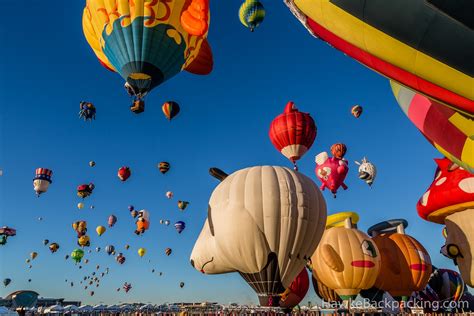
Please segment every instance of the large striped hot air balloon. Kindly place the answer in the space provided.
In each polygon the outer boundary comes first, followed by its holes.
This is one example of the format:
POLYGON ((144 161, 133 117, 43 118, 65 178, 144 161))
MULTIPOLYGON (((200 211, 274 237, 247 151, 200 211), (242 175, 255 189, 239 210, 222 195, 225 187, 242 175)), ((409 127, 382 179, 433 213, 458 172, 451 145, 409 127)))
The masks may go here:
POLYGON ((162 107, 162 110, 166 118, 170 121, 179 114, 180 110, 180 108, 179 104, 173 101, 168 101, 164 103, 162 107))
POLYGON ((144 111, 143 97, 151 90, 184 70, 197 74, 207 74, 212 70, 213 64, 212 56, 207 40, 209 25, 210 13, 208 0, 168 0, 164 1, 132 0, 111 1, 97 0, 87 0, 82 19, 83 31, 86 39, 102 65, 109 70, 119 73, 126 82, 125 86, 130 95, 136 98, 136 103, 130 109, 137 114, 144 111))
POLYGON ((309 113, 300 112, 296 107, 294 103, 290 101, 286 106, 284 112, 274 119, 271 124, 269 134, 270 139, 275 148, 279 151, 292 162, 297 170, 296 163, 311 147, 316 137, 317 131, 316 125, 309 113))
POLYGON ((36 171, 35 176, 33 180, 34 191, 35 191, 38 197, 43 193, 44 193, 48 190, 49 186, 52 182, 51 177, 52 179, 52 170, 44 168, 37 168, 36 171))
POLYGON ((392 90, 402 110, 432 145, 440 151, 443 155, 472 173, 474 173, 474 120, 456 111, 445 106, 439 102, 407 88, 391 80, 392 90))
POLYGON ((264 7, 260 1, 256 0, 246 0, 242 4, 239 10, 239 18, 242 24, 248 28, 249 28, 251 32, 262 23, 265 17, 265 11, 264 7))

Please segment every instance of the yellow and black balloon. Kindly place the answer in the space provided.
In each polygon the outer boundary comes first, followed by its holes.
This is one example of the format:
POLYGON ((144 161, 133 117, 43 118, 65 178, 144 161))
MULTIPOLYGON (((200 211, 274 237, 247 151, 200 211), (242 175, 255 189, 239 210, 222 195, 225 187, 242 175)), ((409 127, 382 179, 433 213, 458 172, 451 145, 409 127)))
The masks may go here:
POLYGON ((474 38, 473 1, 411 0, 386 1, 380 0, 369 1, 349 0, 284 0, 290 9, 311 34, 327 42, 337 49, 391 80, 394 92, 401 107, 411 120, 434 146, 449 159, 474 173, 472 136, 474 131, 474 38), (450 145, 451 135, 455 135, 455 145, 450 145), (409 89, 412 93, 402 92, 409 89))

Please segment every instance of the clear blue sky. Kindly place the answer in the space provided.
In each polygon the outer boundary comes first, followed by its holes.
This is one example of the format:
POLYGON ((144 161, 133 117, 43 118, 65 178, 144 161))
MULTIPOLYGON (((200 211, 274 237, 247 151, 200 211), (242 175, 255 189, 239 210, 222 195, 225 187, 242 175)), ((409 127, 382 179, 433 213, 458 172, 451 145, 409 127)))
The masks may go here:
MULTIPOLYGON (((228 172, 255 165, 291 165, 288 161, 274 149, 268 138, 269 124, 283 109, 287 101, 293 100, 301 110, 310 112, 318 127, 317 139, 310 151, 299 163, 300 171, 314 179, 314 156, 336 142, 347 143, 350 169, 346 182, 350 188, 333 199, 330 193, 323 193, 331 212, 353 210, 361 215, 360 228, 364 230, 371 225, 384 219, 404 217, 410 222, 407 232, 422 242, 431 254, 435 265, 452 268, 452 263, 438 253, 443 240, 441 226, 423 221, 416 214, 415 204, 431 181, 435 166, 432 158, 440 156, 408 120, 397 105, 386 79, 371 71, 322 42, 311 37, 281 1, 265 1, 267 16, 260 28, 252 34, 240 24, 237 14, 241 1, 211 1, 212 18, 209 38, 215 57, 215 68, 212 74, 205 77, 182 73, 156 89, 148 96, 146 113, 136 116, 128 110, 129 102, 120 77, 102 68, 82 35, 81 20, 84 1, 4 0, 0 36, 3 45, 0 51, 1 95, 0 165, 5 174, 0 178, 1 224, 17 228, 18 234, 0 249, 0 278, 10 277, 13 281, 8 288, 1 288, 0 297, 18 289, 32 289, 47 297, 62 297, 81 300, 86 303, 137 301, 158 303, 176 301, 206 301, 256 303, 256 295, 237 274, 210 276, 201 275, 189 265, 189 255, 206 217, 208 199, 217 181, 208 175, 208 167, 217 166, 228 172), (80 270, 64 256, 76 247, 76 237, 70 223, 82 219, 87 220, 93 248, 112 244, 124 252, 127 262, 121 266, 103 252, 85 255, 91 261, 80 270), (152 223, 150 230, 142 237, 133 235, 134 221, 126 208, 130 204, 150 210, 152 223), (111 270, 92 297, 79 284, 79 279, 93 271, 96 263, 111 270), (48 192, 39 198, 34 195, 32 180, 36 167, 53 168, 53 182, 48 192), (357 178, 357 167, 352 161, 367 157, 376 164, 379 173, 372 189, 357 178), (83 210, 77 210, 76 185, 95 182, 96 189, 83 210), (97 121, 86 123, 77 117, 80 100, 92 101, 97 107, 97 121), (182 113, 170 124, 161 114, 161 105, 166 99, 180 102, 182 113), (99 238, 95 233, 96 225, 105 225, 110 213, 118 217, 117 225, 99 238), (172 226, 166 227, 159 224, 161 218, 186 221, 187 228, 180 236, 172 226), (125 184, 116 177, 118 167, 130 165, 133 175, 125 184), (365 112, 358 121, 349 114, 353 104, 362 104, 365 112), (172 170, 163 177, 156 168, 156 163, 169 160, 172 170), (41 244, 45 238, 62 246, 55 255, 41 244), (126 281, 132 283, 133 288, 128 295, 114 291, 126 281), (33 250, 39 253, 30 271, 24 261, 33 250), (192 202, 184 213, 178 211, 176 204, 179 198, 192 202), (146 256, 140 259, 136 252, 140 246, 148 249, 146 256), (172 189, 176 198, 167 201, 164 193, 172 189), (170 258, 163 254, 166 247, 174 249, 170 258), (151 273, 152 268, 163 272, 163 277, 151 273), (95 169, 88 166, 89 160, 97 161, 95 169), (75 286, 71 288, 65 279, 74 280, 75 286), (186 283, 183 289, 178 288, 180 280, 186 283), (131 245, 130 251, 123 250, 126 243, 131 245)), ((317 300, 311 287, 304 302, 317 300)))

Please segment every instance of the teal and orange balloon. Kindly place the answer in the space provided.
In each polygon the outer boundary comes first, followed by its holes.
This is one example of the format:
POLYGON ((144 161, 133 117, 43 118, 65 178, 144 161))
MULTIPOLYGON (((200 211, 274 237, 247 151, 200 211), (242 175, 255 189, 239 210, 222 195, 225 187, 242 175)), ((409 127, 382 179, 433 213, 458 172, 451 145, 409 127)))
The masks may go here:
POLYGON ((88 0, 84 9, 82 21, 85 38, 101 63, 105 68, 118 73, 126 82, 125 86, 130 95, 135 97, 135 101, 143 102, 142 98, 150 91, 164 82, 170 79, 183 70, 196 74, 207 74, 212 70, 213 64, 212 56, 207 40, 210 13, 209 0, 176 0, 158 1, 136 0, 106 1, 102 0, 88 0))

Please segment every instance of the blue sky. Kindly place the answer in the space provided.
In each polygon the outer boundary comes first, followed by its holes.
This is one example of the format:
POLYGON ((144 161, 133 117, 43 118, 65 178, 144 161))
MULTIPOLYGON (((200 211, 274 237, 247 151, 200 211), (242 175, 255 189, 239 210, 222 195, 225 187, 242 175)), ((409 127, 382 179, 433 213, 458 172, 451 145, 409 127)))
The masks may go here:
MULTIPOLYGON (((129 100, 120 77, 102 68, 83 37, 81 25, 83 1, 23 1, 7 0, 2 2, 4 12, 0 34, 3 44, 0 53, 1 86, 0 165, 5 174, 0 179, 0 224, 17 228, 18 234, 0 249, 0 279, 8 277, 13 280, 9 287, 0 289, 0 297, 18 289, 32 289, 47 297, 64 297, 90 303, 201 301, 256 303, 256 295, 237 274, 210 276, 201 275, 189 265, 189 255, 206 217, 207 201, 217 181, 208 175, 208 168, 215 165, 228 172, 255 165, 291 165, 273 146, 268 137, 269 122, 283 110, 287 101, 293 100, 302 111, 310 112, 318 127, 318 135, 312 148, 299 163, 300 171, 314 179, 314 156, 336 142, 344 142, 348 147, 347 157, 351 167, 346 183, 350 187, 334 200, 329 192, 324 193, 330 212, 353 210, 361 215, 360 228, 364 230, 381 220, 403 217, 409 221, 407 232, 415 237, 428 249, 436 266, 453 268, 451 262, 438 253, 443 240, 441 226, 424 221, 416 215, 416 202, 431 182, 435 166, 432 158, 440 156, 407 119, 396 103, 387 80, 309 35, 281 1, 264 1, 267 13, 264 23, 253 34, 242 26, 237 15, 240 1, 211 1, 212 18, 209 36, 215 59, 214 72, 206 77, 182 73, 154 90, 147 98, 147 112, 136 116, 128 110, 129 100), (80 269, 63 257, 76 247, 76 239, 70 223, 80 219, 87 220, 93 248, 110 244, 123 251, 128 261, 121 267, 103 252, 85 255, 91 261, 80 269), (151 228, 143 237, 133 235, 134 221, 127 209, 128 204, 151 211, 151 228), (32 180, 36 167, 53 168, 53 182, 48 192, 39 198, 34 195, 32 180), (378 167, 378 176, 372 189, 357 177, 357 166, 352 162, 366 156, 378 167), (91 298, 78 281, 92 272, 97 264, 111 269, 91 298), (76 185, 93 181, 97 188, 82 211, 77 209, 76 185), (77 117, 80 100, 92 101, 97 107, 97 121, 85 123, 77 117), (181 114, 169 124, 161 114, 161 104, 167 100, 176 100, 181 106, 181 114), (119 217, 116 226, 99 238, 95 233, 96 225, 105 225, 110 213, 119 217), (173 227, 160 225, 158 219, 183 220, 188 226, 180 236, 173 227), (115 174, 123 164, 132 168, 132 178, 121 184, 115 174), (59 243, 61 248, 55 255, 42 245, 43 238, 59 243), (163 160, 171 162, 171 171, 163 177, 155 165, 163 160), (361 104, 365 111, 358 121, 349 114, 353 104, 361 104), (127 294, 114 291, 126 281, 132 283, 133 289, 127 294), (185 212, 179 212, 176 203, 180 199, 192 202, 185 212), (39 253, 30 270, 25 262, 32 250, 39 253), (136 254, 139 247, 147 248, 148 252, 142 259, 136 254), (167 190, 173 191, 176 197, 169 201, 165 196, 167 190), (166 247, 174 249, 170 258, 163 255, 166 247), (89 160, 97 161, 96 168, 88 167, 89 160), (65 279, 74 280, 75 286, 71 288, 65 279), (163 272, 163 276, 151 273, 151 269, 163 272), (131 249, 125 252, 124 244, 131 244, 131 249), (183 289, 178 288, 181 281, 187 283, 183 289)), ((304 302, 317 300, 311 287, 304 302)))

